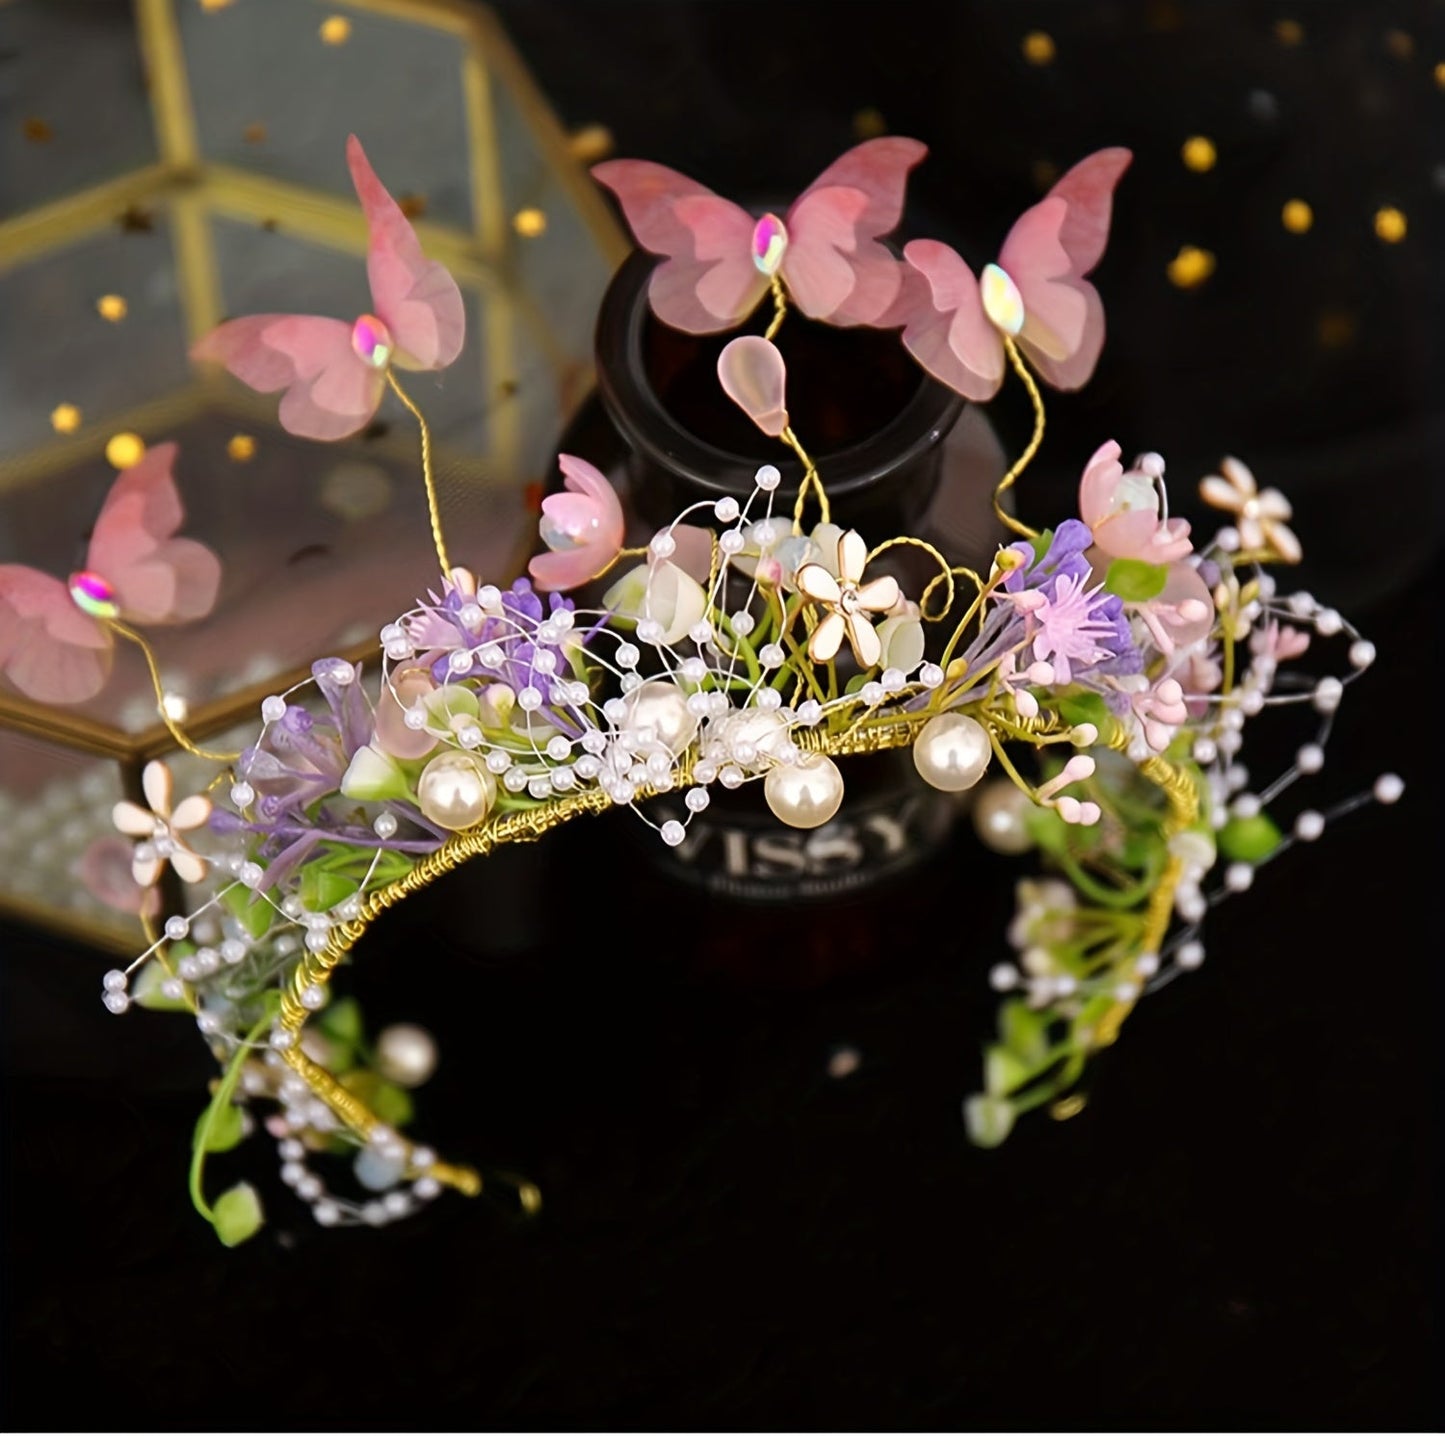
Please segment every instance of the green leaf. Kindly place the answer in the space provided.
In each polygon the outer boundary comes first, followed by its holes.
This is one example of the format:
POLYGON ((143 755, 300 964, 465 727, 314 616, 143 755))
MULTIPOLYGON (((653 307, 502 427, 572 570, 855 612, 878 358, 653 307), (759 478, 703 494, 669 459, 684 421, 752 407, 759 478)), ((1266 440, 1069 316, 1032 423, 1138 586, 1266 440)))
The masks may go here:
POLYGON ((409 1093, 369 1070, 358 1070, 342 1076, 338 1081, 387 1124, 397 1127, 405 1126, 413 1118, 414 1107, 409 1093))
POLYGON ((1070 839, 1070 827, 1055 809, 1032 806, 1025 810, 1023 816, 1027 832, 1038 848, 1054 854, 1062 854, 1068 850, 1070 839))
POLYGON ((984 1050, 984 1074, 986 1090, 990 1096, 1002 1096, 1011 1093, 1028 1080, 1032 1072, 1026 1064, 1002 1046, 992 1045, 984 1050))
POLYGON ((343 875, 327 869, 321 860, 316 860, 303 866, 300 872, 300 891, 303 907, 313 913, 326 912, 352 895, 356 890, 355 882, 343 875))
POLYGON ((214 1202, 212 1223, 220 1240, 226 1247, 234 1247, 254 1235, 264 1223, 264 1215, 259 1196, 251 1185, 243 1182, 226 1191, 214 1202))
POLYGON ((330 1005, 316 1020, 316 1025, 328 1040, 335 1043, 355 1046, 361 1042, 364 1034, 364 1020, 359 1004, 355 998, 343 998, 330 1005))
POLYGON ((1014 999, 1004 1004, 999 1011, 999 1032, 1005 1046, 1018 1057, 1030 1063, 1036 1063, 1049 1052, 1048 1026, 1044 1017, 1021 999, 1014 999))
POLYGON ((978 1146, 988 1148, 997 1147, 1005 1140, 1012 1128, 1016 1115, 1014 1107, 1008 1100, 978 1093, 967 1098, 964 1103, 964 1117, 970 1139, 978 1146))
POLYGON ((223 901, 227 909, 247 933, 254 939, 264 935, 269 927, 275 910, 270 902, 262 895, 253 896, 251 890, 244 885, 239 884, 223 893, 223 901))
POLYGON ((189 1012, 191 1007, 184 998, 170 999, 161 992, 161 986, 169 976, 158 960, 152 959, 141 968, 131 989, 132 998, 140 1006, 153 1011, 166 1011, 189 1012))
POLYGON ((1058 697, 1057 702, 1062 718, 1071 725, 1091 723, 1102 731, 1109 717, 1107 705, 1101 694, 1080 688, 1058 697))
POLYGON ((193 1150, 203 1150, 209 1153, 227 1152, 238 1145, 245 1135, 245 1116, 242 1109, 233 1104, 220 1102, 217 1098, 200 1116, 195 1127, 192 1144, 193 1150))
POLYGON ((1167 578, 1167 569, 1164 565, 1151 564, 1137 559, 1119 558, 1111 563, 1104 580, 1105 590, 1128 602, 1144 602, 1158 596, 1164 588, 1167 578))
POLYGON ((1230 860, 1257 863, 1272 854, 1282 843, 1282 832, 1265 813, 1261 813, 1249 818, 1231 817, 1217 835, 1219 847, 1230 860))

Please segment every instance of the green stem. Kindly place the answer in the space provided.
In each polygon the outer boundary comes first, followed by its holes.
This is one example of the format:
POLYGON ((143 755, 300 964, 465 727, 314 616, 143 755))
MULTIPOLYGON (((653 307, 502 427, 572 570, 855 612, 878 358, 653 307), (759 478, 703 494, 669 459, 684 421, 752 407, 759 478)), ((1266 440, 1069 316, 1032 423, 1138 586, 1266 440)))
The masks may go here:
POLYGON ((262 1017, 246 1037, 229 1062, 205 1115, 193 1153, 189 1174, 189 1189, 192 1202, 197 1211, 210 1223, 215 1224, 214 1213, 206 1202, 203 1191, 204 1162, 214 1123, 219 1114, 229 1105, 236 1088, 249 1051, 263 1034, 270 1029, 275 1015, 262 1017))

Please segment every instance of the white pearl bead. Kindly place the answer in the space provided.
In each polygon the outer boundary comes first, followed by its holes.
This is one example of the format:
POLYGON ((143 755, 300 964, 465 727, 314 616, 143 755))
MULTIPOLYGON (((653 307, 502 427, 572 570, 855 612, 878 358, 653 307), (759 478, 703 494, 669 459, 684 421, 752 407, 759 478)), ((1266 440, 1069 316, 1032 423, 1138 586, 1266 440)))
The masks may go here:
POLYGON ((458 831, 475 826, 486 817, 496 799, 496 783, 490 772, 470 753, 452 750, 434 756, 423 770, 417 784, 417 795, 421 811, 430 821, 450 830, 458 831))
POLYGON ((184 917, 175 915, 168 918, 164 926, 164 931, 167 938, 178 941, 186 938, 189 931, 189 921, 184 917))
POLYGON ((759 660, 762 665, 770 669, 780 667, 785 660, 786 655, 783 648, 775 643, 768 643, 760 648, 758 654, 759 660))
POLYGON ((1249 864, 1241 862, 1232 863, 1226 870, 1224 881, 1227 889, 1232 892, 1241 893, 1248 890, 1254 879, 1254 868, 1249 864))
POLYGON ((755 482, 758 488, 765 492, 772 492, 777 488, 781 480, 780 470, 771 464, 764 464, 755 474, 755 482))
POLYGON ((1316 629, 1322 636, 1331 636, 1336 634, 1340 631, 1343 624, 1343 620, 1339 612, 1332 608, 1323 608, 1316 615, 1314 620, 1316 629))
POLYGON ((663 681, 644 682, 627 695, 623 725, 637 731, 650 728, 656 740, 674 757, 680 755, 697 735, 698 719, 689 709, 688 698, 675 684, 663 681))
POLYGON ((1312 698, 1315 709, 1322 714, 1333 713, 1339 706, 1343 693, 1343 683, 1336 677, 1323 677, 1316 685, 1312 698))
POLYGON ((526 686, 521 689, 516 698, 518 704, 524 712, 530 713, 535 711, 541 707, 543 699, 540 690, 532 686, 526 686))
POLYGON ((975 828, 982 841, 993 850, 1004 855, 1017 855, 1027 852, 1033 845, 1025 821, 1025 812, 1028 801, 1014 784, 999 780, 988 784, 978 793, 973 815, 975 828))
POLYGON ((261 714, 264 722, 269 723, 277 722, 285 715, 286 705, 283 699, 276 695, 271 695, 265 698, 261 706, 261 714))
POLYGON ((1015 988, 1019 981, 1019 974, 1017 969, 1012 963, 1000 963, 990 970, 989 978, 990 984, 996 991, 1005 992, 1015 988))
POLYGON ((975 786, 986 771, 993 752, 988 731, 974 719, 957 713, 948 713, 929 719, 913 743, 913 759, 918 772, 926 782, 943 792, 960 792, 975 786))
POLYGON ((376 1040, 378 1071, 391 1081, 405 1088, 415 1088, 425 1083, 435 1071, 438 1061, 438 1048, 431 1034, 420 1026, 409 1024, 394 1024, 382 1030, 376 1040))
POLYGON ((820 721, 822 716, 822 706, 816 699, 807 699, 798 707, 798 717, 800 722, 810 726, 820 721))
POLYGON ((1380 776, 1376 781, 1373 788, 1374 796, 1378 802, 1389 805, 1398 801, 1403 794, 1404 788, 1403 780, 1397 775, 1388 773, 1380 776))
POLYGON ((715 519, 725 523, 730 523, 738 517, 740 509, 737 500, 731 497, 723 497, 714 504, 713 508, 715 519))
POLYGON ((662 559, 671 557, 675 551, 676 547, 675 539, 670 531, 664 530, 655 534, 650 543, 650 550, 655 557, 662 559))
POLYGON ((102 981, 104 989, 108 992, 126 992, 128 987, 128 977, 123 971, 114 969, 106 973, 102 981))
POLYGON ((1325 825, 1325 820, 1322 814, 1314 810, 1307 810, 1297 817, 1294 824, 1294 835, 1301 841, 1315 841, 1321 836, 1325 825))
POLYGON ((919 680, 926 688, 937 688, 944 680, 944 670, 935 663, 929 662, 923 664, 919 672, 919 680))
POLYGON ((1196 940, 1190 940, 1180 946, 1177 951, 1175 960, 1178 967, 1182 969, 1191 970, 1199 967, 1204 960, 1205 952, 1203 945, 1196 940))
POLYGON ((684 841, 686 834, 685 826, 675 818, 664 823, 660 830, 662 841, 670 846, 676 847, 684 841))
POLYGON ((103 996, 104 1005, 112 1013, 118 1015, 125 1013, 130 1005, 130 997, 123 991, 108 991, 103 996))
POLYGON ((398 819, 389 812, 385 811, 378 815, 373 824, 373 829, 380 838, 387 839, 395 835, 398 828, 398 819))
POLYGON ((233 804, 240 808, 248 807, 254 802, 255 796, 254 788, 247 782, 238 782, 230 789, 230 797, 233 804))
MULTIPOLYGON (((842 802, 844 791, 843 776, 834 761, 821 753, 802 757, 796 763, 769 771, 763 789, 769 806, 779 820, 795 828, 806 829, 821 826, 834 816, 842 802)), ((723 782, 727 784, 727 769, 723 769, 723 782)))
POLYGON ((1311 743, 1303 746, 1297 752, 1295 761, 1297 769, 1303 774, 1311 774, 1318 773, 1323 766, 1325 757, 1323 749, 1319 745, 1311 743))
POLYGON ((1373 643, 1362 638, 1352 644, 1348 655, 1351 666, 1357 669, 1363 669, 1369 667, 1376 659, 1376 649, 1373 643))

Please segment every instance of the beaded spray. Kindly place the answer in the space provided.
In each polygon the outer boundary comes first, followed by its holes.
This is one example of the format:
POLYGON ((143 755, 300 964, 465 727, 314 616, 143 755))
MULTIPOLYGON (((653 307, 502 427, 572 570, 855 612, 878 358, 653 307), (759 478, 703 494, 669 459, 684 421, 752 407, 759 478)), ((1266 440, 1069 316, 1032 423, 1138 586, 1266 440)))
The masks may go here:
MULTIPOLYGON (((323 658, 305 683, 264 701, 260 737, 236 757, 206 752, 161 710, 183 749, 227 764, 207 793, 175 803, 166 765, 153 761, 143 778, 149 807, 116 805, 150 947, 104 980, 105 1005, 120 1014, 133 1002, 190 1011, 223 1072, 195 1133, 191 1198, 228 1245, 261 1227, 260 1197, 245 1183, 207 1201, 204 1161, 239 1141, 265 1104, 287 1182, 323 1224, 386 1224, 450 1187, 475 1196, 483 1179, 403 1137, 410 1096, 435 1063, 419 1030, 372 1054, 353 1003, 330 1001, 331 976, 378 916, 468 859, 535 838, 574 818, 624 806, 674 847, 715 789, 758 783, 784 825, 825 828, 844 796, 838 758, 908 746, 925 781, 952 794, 976 789, 975 826, 999 852, 1042 851, 1054 875, 1021 883, 1009 940, 1018 956, 989 975, 1005 1001, 964 1121, 975 1143, 999 1145, 1023 1112, 1077 1113, 1085 1065, 1113 1040, 1140 997, 1204 960, 1199 928, 1212 902, 1250 886, 1257 867, 1370 798, 1299 813, 1287 838, 1265 811, 1298 776, 1319 771, 1342 689, 1371 663, 1375 650, 1339 614, 1302 593, 1281 596, 1267 567, 1300 559, 1287 501, 1232 458, 1200 485, 1204 500, 1232 515, 1202 550, 1168 509, 1162 458, 1147 452, 1128 470, 1107 441, 1082 471, 1078 515, 1040 533, 1004 506, 1045 435, 1040 380, 1063 391, 1088 381, 1104 339, 1102 301, 1086 277, 1104 253, 1114 189, 1131 156, 1116 148, 1085 158, 1020 219, 980 277, 942 242, 913 240, 898 255, 879 240, 899 224, 907 172, 926 152, 917 141, 882 137, 848 151, 785 214, 758 218, 672 170, 636 160, 598 165, 641 245, 660 256, 649 298, 660 321, 696 335, 737 329, 770 299, 767 329, 729 341, 717 364, 724 391, 802 466, 791 516, 774 512, 781 471, 763 465, 748 498, 693 503, 642 548, 623 548, 623 511, 606 477, 581 458, 561 457, 566 490, 545 499, 532 575, 502 588, 450 563, 424 421, 397 370, 442 370, 462 349, 465 313, 454 280, 422 254, 414 232, 351 138, 347 156, 369 227, 373 312, 354 321, 267 315, 226 322, 195 348, 259 391, 283 391, 279 419, 294 434, 330 441, 363 428, 389 387, 415 418, 440 585, 381 631, 380 689, 369 694, 357 665, 323 658), (1034 407, 1032 439, 994 488, 994 512, 1014 536, 983 576, 908 535, 870 544, 832 518, 825 481, 789 422, 780 332, 790 306, 819 322, 892 328, 923 368, 976 403, 991 399, 1011 369, 1034 407), (1256 794, 1239 759, 1248 720, 1284 703, 1313 706, 1318 726, 1288 771, 1256 794), (168 863, 191 884, 214 872, 228 879, 194 911, 157 924, 155 883, 168 863), (308 1158, 350 1150, 365 1203, 334 1196, 308 1158), (885 566, 904 547, 923 552, 935 574, 914 600, 885 566), (1318 637, 1345 663, 1317 679, 1288 668, 1318 637), (626 562, 597 608, 576 607, 566 594, 626 562), (655 824, 637 804, 669 792, 682 796, 684 816, 655 824)), ((172 447, 158 447, 115 483, 85 569, 67 585, 23 567, 0 568, 0 668, 31 695, 75 702, 100 690, 114 635, 150 650, 131 622, 181 621, 210 609, 220 575, 212 554, 177 533, 172 447)), ((524 1210, 541 1207, 535 1185, 508 1178, 524 1210)), ((1372 796, 1392 803, 1403 785, 1385 774, 1372 796)))

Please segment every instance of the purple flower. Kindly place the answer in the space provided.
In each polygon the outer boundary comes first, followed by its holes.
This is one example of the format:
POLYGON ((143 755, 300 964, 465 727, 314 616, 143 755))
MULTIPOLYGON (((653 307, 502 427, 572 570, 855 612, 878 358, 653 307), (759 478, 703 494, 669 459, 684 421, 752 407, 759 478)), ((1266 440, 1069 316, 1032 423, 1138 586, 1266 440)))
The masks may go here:
POLYGON ((1123 605, 1119 597, 1105 591, 1102 582, 1087 590, 1088 566, 1080 575, 1071 569, 1057 571, 1040 586, 1013 593, 1014 605, 1029 618, 1032 653, 1036 662, 1048 663, 1053 669, 1055 683, 1065 686, 1074 680, 1075 672, 1085 672, 1108 660, 1119 671, 1121 656, 1134 653, 1129 627, 1123 616, 1123 605))
POLYGON ((1004 578, 1004 588, 1010 592, 1039 588, 1052 578, 1064 576, 1082 580, 1092 569, 1083 554, 1092 544, 1093 538, 1089 528, 1078 519, 1067 519, 1054 531, 1044 556, 1036 561, 1036 548, 1034 542, 1023 540, 1010 543, 1009 550, 1022 555, 1025 561, 1004 578))

